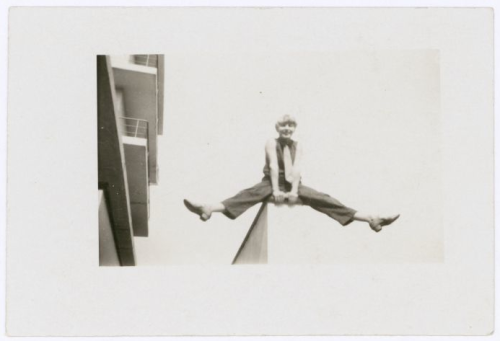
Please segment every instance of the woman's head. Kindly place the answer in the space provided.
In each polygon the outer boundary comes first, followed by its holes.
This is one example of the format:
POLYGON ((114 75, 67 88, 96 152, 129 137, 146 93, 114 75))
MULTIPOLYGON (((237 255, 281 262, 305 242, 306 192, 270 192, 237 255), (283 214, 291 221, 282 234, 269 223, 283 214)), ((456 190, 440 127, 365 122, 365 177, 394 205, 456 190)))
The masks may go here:
POLYGON ((285 138, 286 139, 291 138, 297 126, 297 123, 294 117, 290 115, 285 115, 279 119, 278 120, 275 125, 275 127, 281 138, 285 138))

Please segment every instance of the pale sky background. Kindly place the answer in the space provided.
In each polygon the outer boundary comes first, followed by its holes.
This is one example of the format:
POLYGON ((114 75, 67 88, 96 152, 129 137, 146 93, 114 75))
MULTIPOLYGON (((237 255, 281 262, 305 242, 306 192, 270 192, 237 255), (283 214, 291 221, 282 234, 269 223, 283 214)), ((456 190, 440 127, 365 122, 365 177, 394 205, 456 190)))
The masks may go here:
MULTIPOLYGON (((204 223, 183 207, 183 198, 206 202, 219 202, 260 181, 264 162, 264 147, 266 140, 276 136, 274 123, 279 116, 289 113, 297 117, 298 127, 294 137, 305 147, 304 184, 331 195, 350 207, 370 213, 392 214, 401 212, 401 219, 377 235, 366 224, 355 222, 345 229, 335 221, 307 207, 293 209, 289 231, 285 231, 279 248, 292 250, 298 255, 307 241, 310 250, 319 250, 315 260, 322 263, 349 262, 438 262, 442 260, 440 125, 439 54, 438 50, 341 50, 337 51, 318 51, 253 53, 165 53, 165 89, 164 134, 159 139, 160 185, 151 187, 150 234, 148 238, 135 238, 138 265, 187 264, 230 264, 255 216, 258 204, 234 221, 215 213, 209 222, 204 223)), ((290 256, 291 263, 304 261, 290 256)))

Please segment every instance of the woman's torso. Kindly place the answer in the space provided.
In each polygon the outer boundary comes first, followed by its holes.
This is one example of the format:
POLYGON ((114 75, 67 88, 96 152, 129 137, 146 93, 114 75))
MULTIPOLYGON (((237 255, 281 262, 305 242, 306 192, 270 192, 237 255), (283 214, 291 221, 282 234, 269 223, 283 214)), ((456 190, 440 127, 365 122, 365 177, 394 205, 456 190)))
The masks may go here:
MULTIPOLYGON (((276 153, 278 162, 279 174, 280 177, 284 177, 284 161, 283 150, 286 144, 279 140, 281 139, 276 139, 276 153)), ((290 152, 292 159, 292 164, 295 160, 295 157, 298 143, 297 141, 290 140, 289 146, 290 152)), ((270 161, 268 155, 266 155, 265 165, 263 171, 266 176, 270 176, 270 161)))

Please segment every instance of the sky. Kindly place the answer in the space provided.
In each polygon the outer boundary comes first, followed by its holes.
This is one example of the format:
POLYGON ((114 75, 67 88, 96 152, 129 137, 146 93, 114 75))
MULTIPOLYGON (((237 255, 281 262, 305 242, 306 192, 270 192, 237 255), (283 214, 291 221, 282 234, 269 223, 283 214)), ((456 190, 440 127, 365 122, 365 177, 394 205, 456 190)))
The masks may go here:
MULTIPOLYGON (((433 262, 442 260, 441 192, 439 54, 437 50, 332 51, 263 52, 255 53, 177 52, 165 53, 165 89, 164 134, 159 137, 159 153, 160 181, 158 186, 151 186, 150 237, 135 239, 138 265, 217 264, 230 264, 255 216, 258 204, 234 221, 215 213, 209 222, 203 222, 183 207, 184 198, 206 203, 219 202, 260 181, 264 164, 264 145, 268 139, 277 137, 273 124, 283 114, 292 114, 298 119, 298 127, 294 136, 304 147, 303 183, 338 199, 345 204, 360 211, 375 214, 402 214, 397 223, 379 234, 373 233, 365 224, 356 222, 347 229, 307 207, 298 207, 289 212, 293 219, 287 223, 296 236, 285 231, 286 237, 276 237, 282 249, 295 249, 289 262, 406 262, 433 262), (306 234, 309 250, 303 245, 306 234)), ((279 221, 282 213, 270 210, 270 221, 279 221)), ((280 255, 280 261, 287 263, 287 257, 280 255)))

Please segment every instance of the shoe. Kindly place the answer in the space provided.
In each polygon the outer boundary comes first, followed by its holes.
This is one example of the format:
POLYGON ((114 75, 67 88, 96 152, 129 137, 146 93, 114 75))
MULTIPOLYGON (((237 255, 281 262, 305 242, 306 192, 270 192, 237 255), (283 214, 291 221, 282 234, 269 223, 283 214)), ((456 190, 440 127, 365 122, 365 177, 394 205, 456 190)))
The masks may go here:
POLYGON ((400 215, 399 214, 394 216, 382 218, 378 217, 369 222, 370 228, 376 232, 380 232, 381 231, 383 226, 386 226, 391 224, 396 220, 398 219, 400 215))
POLYGON ((184 204, 188 210, 200 216, 201 221, 206 221, 210 219, 211 215, 211 213, 205 206, 198 204, 193 203, 186 199, 184 199, 184 204))

